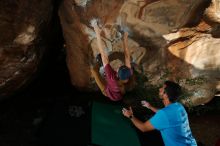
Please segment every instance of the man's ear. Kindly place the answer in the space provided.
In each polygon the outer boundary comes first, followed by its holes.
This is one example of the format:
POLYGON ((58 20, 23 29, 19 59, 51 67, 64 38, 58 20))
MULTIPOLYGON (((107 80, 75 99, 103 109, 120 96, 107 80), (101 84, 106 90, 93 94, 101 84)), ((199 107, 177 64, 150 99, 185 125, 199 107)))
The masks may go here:
POLYGON ((167 94, 165 92, 163 95, 163 99, 164 98, 169 100, 169 98, 167 94))

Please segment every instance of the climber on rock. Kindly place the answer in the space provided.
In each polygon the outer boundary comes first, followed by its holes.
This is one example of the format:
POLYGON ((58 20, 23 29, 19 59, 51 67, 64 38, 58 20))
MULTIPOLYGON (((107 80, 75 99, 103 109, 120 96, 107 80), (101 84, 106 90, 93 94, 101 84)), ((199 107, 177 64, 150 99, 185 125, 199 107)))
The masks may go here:
POLYGON ((125 65, 120 66, 117 70, 117 72, 113 70, 113 69, 110 64, 108 56, 104 50, 100 34, 101 30, 97 24, 97 20, 93 19, 91 22, 91 26, 93 27, 96 34, 98 50, 100 54, 99 58, 97 54, 96 61, 97 59, 96 64, 91 67, 91 72, 98 86, 102 92, 102 93, 113 101, 118 101, 122 99, 122 97, 125 93, 125 85, 129 80, 133 74, 133 71, 131 67, 130 56, 130 52, 128 48, 127 43, 128 33, 126 32, 124 33, 123 40, 123 46, 125 58, 125 65), (99 72, 100 64, 102 64, 104 68, 105 77, 103 79, 101 76, 99 72))

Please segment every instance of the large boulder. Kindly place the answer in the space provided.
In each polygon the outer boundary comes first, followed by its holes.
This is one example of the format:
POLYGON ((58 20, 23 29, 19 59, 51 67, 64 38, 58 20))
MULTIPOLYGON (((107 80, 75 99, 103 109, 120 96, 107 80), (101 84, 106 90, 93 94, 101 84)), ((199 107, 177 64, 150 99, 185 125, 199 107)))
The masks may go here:
POLYGON ((197 27, 180 29, 178 32, 169 34, 164 36, 169 42, 168 52, 170 54, 167 60, 167 66, 171 74, 170 75, 174 78, 179 80, 181 84, 187 91, 187 97, 181 101, 189 106, 192 105, 197 105, 204 104, 210 101, 215 95, 218 89, 220 76, 220 59, 219 61, 220 54, 220 50, 218 49, 220 46, 220 38, 214 38, 209 32, 213 28, 204 22, 201 22, 197 27))
POLYGON ((106 1, 94 0, 73 0, 75 1, 64 0, 60 7, 59 14, 66 46, 67 56, 66 60, 68 66, 72 84, 79 89, 87 91, 92 90, 97 90, 94 81, 91 77, 90 69, 90 65, 98 52, 95 35, 90 23, 93 18, 97 18, 104 33, 101 34, 105 50, 111 57, 111 54, 120 54, 110 61, 114 68, 118 67, 117 58, 122 62, 120 55, 123 55, 122 42, 122 35, 121 31, 126 31, 129 33, 128 46, 131 51, 132 57, 132 61, 139 66, 142 75, 149 79, 145 84, 146 86, 151 85, 157 86, 163 83, 163 81, 168 79, 176 81, 180 83, 188 94, 182 102, 187 105, 197 105, 206 103, 214 97, 218 85, 219 75, 219 57, 220 53, 217 46, 219 46, 219 39, 215 32, 218 30, 218 19, 211 19, 210 15, 217 15, 212 11, 214 3, 210 5, 211 1, 207 0, 167 0, 165 1, 151 0, 140 1, 136 0, 110 0, 106 1), (208 20, 215 23, 204 22, 208 20), (186 102, 186 99, 191 102, 186 102))
POLYGON ((10 0, 1 0, 0 3, 0 66, 0 99, 5 97, 11 95, 29 82, 33 75, 36 71, 45 47, 44 42, 45 38, 43 38, 44 33, 50 20, 52 12, 52 5, 51 0, 46 0, 42 1, 34 0, 21 1, 17 0, 12 1, 10 0))

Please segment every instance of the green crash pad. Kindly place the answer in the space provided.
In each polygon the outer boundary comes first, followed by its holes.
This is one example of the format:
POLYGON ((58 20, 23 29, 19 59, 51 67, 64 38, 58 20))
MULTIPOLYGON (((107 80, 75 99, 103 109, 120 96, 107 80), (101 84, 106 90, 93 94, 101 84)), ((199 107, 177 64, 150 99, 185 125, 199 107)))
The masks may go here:
POLYGON ((123 106, 110 104, 109 103, 93 102, 92 109, 92 143, 97 145, 106 146, 140 146, 139 138, 138 137, 134 127, 133 127, 131 123, 128 119, 123 116, 121 111, 123 106))

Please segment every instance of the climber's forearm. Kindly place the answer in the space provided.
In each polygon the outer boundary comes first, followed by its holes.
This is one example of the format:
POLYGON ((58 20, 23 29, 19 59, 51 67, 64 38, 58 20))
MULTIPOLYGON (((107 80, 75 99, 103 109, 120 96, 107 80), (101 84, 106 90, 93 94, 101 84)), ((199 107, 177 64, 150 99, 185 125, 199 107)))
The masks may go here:
POLYGON ((99 52, 100 52, 103 64, 104 65, 108 64, 109 62, 108 57, 103 48, 102 42, 99 30, 98 31, 99 28, 96 29, 95 27, 95 30, 97 38, 97 43, 99 52))
POLYGON ((128 41, 127 40, 128 34, 129 33, 125 32, 123 42, 123 46, 125 58, 125 65, 130 68, 131 68, 131 64, 130 59, 131 59, 130 54, 130 50, 128 48, 128 41))

